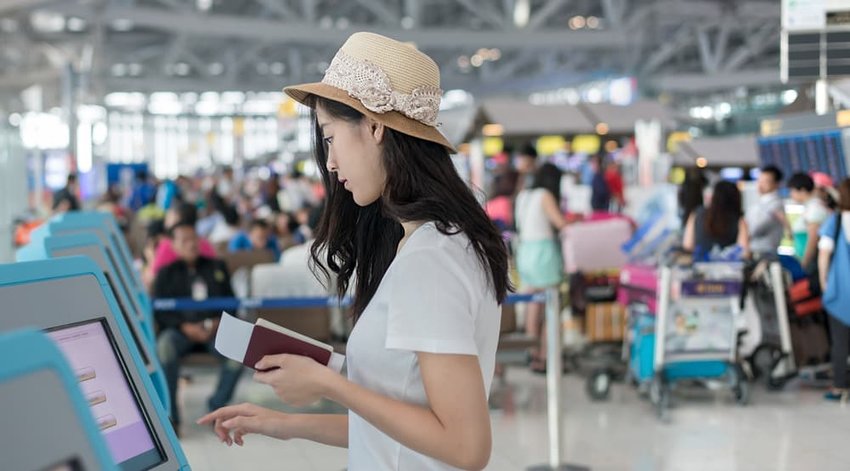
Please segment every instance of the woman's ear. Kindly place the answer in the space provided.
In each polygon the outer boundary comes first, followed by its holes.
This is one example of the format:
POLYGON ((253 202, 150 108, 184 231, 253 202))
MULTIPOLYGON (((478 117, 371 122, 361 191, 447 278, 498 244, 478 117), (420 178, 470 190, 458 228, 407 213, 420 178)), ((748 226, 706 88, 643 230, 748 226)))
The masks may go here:
POLYGON ((384 124, 374 120, 370 120, 369 127, 370 133, 376 144, 382 144, 384 136, 385 128, 384 124))

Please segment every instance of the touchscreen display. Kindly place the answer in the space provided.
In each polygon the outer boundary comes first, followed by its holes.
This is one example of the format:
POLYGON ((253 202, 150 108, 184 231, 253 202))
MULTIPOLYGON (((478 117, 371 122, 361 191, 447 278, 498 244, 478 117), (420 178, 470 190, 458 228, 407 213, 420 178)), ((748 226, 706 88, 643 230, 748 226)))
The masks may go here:
POLYGON ((148 469, 162 461, 162 456, 156 444, 110 338, 101 320, 67 327, 51 329, 48 333, 63 352, 75 373, 84 396, 89 404, 96 422, 116 463, 124 470, 133 471, 148 469))

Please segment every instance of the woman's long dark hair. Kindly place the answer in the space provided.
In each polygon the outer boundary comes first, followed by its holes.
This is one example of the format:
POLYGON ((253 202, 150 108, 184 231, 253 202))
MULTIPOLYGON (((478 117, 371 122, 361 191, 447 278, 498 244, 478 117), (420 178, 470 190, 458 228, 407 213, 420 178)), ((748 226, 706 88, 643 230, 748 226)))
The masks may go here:
POLYGON ((550 192, 555 198, 556 202, 560 205, 561 197, 561 181, 563 173, 558 167, 550 163, 545 163, 537 170, 534 176, 531 188, 534 189, 542 188, 550 192))
POLYGON ((737 226, 743 214, 741 194, 736 185, 727 181, 719 181, 715 186, 712 195, 710 204, 706 211, 705 222, 706 231, 713 237, 722 237, 730 232, 730 229, 737 226))
MULTIPOLYGON (((470 190, 458 175, 445 147, 386 128, 384 132, 382 162, 387 175, 386 187, 380 199, 365 207, 358 206, 351 195, 327 169, 327 150, 313 111, 314 154, 327 194, 327 202, 317 229, 315 242, 311 248, 311 268, 316 276, 328 283, 332 272, 336 275, 338 295, 345 296, 354 276, 354 297, 351 313, 355 320, 361 315, 375 294, 384 275, 395 257, 398 245, 404 234, 400 221, 434 221, 438 230, 449 236, 463 231, 469 239, 483 267, 491 273, 492 288, 498 302, 502 303, 512 286, 508 276, 508 255, 502 238, 470 190)), ((365 116, 348 105, 314 96, 310 107, 319 106, 332 117, 351 123, 359 123, 365 116)))

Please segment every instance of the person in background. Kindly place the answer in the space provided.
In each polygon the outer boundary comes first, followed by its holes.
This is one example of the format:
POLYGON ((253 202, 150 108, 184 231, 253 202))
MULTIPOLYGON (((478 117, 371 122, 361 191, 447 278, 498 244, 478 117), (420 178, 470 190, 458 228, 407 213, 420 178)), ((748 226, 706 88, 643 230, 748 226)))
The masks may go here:
POLYGON ((848 350, 850 350, 850 179, 846 179, 839 185, 839 198, 837 211, 825 221, 820 230, 818 263, 819 267, 820 283, 823 288, 823 303, 828 315, 831 340, 831 356, 833 379, 833 386, 825 395, 825 399, 847 401, 850 396, 850 383, 848 383, 847 366, 848 350))
POLYGON ((80 202, 77 195, 79 190, 77 176, 75 173, 70 173, 67 177, 66 186, 54 193, 53 200, 52 209, 54 213, 61 213, 71 211, 79 211, 81 208, 80 202))
POLYGON ((302 244, 304 241, 300 233, 297 233, 298 225, 294 218, 288 213, 281 212, 274 215, 274 233, 278 240, 278 246, 284 254, 287 249, 302 244))
POLYGON ((231 241, 239 235, 240 231, 240 217, 235 207, 226 204, 220 211, 222 217, 218 219, 209 236, 209 241, 216 247, 223 248, 229 245, 231 241))
POLYGON ((604 158, 601 154, 597 154, 591 160, 590 164, 592 169, 593 175, 591 182, 591 208, 593 212, 598 212, 607 213, 610 209, 612 192, 605 178, 605 173, 604 158))
MULTIPOLYGON (((171 233, 171 228, 180 223, 189 223, 195 225, 197 224, 197 209, 193 204, 185 203, 174 204, 166 213, 164 220, 164 226, 167 233, 171 233)), ((154 274, 158 273, 160 269, 174 262, 177 258, 177 254, 173 247, 172 242, 170 238, 164 238, 157 247, 153 263, 152 268, 154 274)), ((214 247, 207 239, 199 238, 200 254, 206 257, 213 258, 217 255, 214 247)))
POLYGON ((624 184, 619 165, 614 159, 609 159, 605 168, 604 179, 609 189, 611 195, 613 212, 618 213, 622 212, 625 209, 626 203, 624 192, 624 184))
POLYGON ((280 257, 280 250, 278 242, 271 229, 267 221, 263 219, 255 219, 250 222, 247 232, 240 232, 232 239, 228 245, 228 252, 234 252, 248 250, 269 250, 273 252, 276 260, 280 257))
POLYGON ((783 202, 778 192, 780 184, 783 178, 783 172, 775 166, 768 166, 761 169, 757 182, 757 188, 760 195, 758 202, 747 210, 745 216, 750 238, 750 249, 755 259, 777 258, 777 250, 785 234, 792 234, 785 214, 783 202))
POLYGON ((514 214, 512 196, 513 196, 519 173, 509 168, 504 168, 504 170, 494 176, 492 183, 492 189, 491 198, 486 202, 485 211, 488 216, 501 231, 510 230, 514 225, 514 214))
POLYGON ((153 268, 153 264, 158 247, 163 240, 168 238, 163 220, 152 220, 147 226, 145 242, 142 252, 141 278, 147 292, 152 292, 154 279, 156 274, 153 268))
POLYGON ((692 213, 698 209, 704 207, 704 192, 708 182, 701 170, 697 168, 693 168, 686 172, 684 181, 680 186, 677 196, 682 227, 684 229, 692 213))
MULTIPOLYGON (((207 409, 211 411, 227 405, 233 395, 242 371, 241 364, 224 358, 214 349, 214 341, 221 314, 219 310, 204 311, 156 312, 155 317, 160 330, 157 340, 157 353, 165 374, 171 400, 171 418, 176 430, 180 428, 181 418, 176 395, 181 358, 197 347, 202 347, 220 359, 221 365, 218 383, 212 396, 207 400, 207 409)), ((196 300, 202 300, 212 297, 233 297, 229 274, 225 262, 200 255, 199 240, 193 222, 182 221, 171 227, 170 232, 177 259, 159 272, 154 279, 152 294, 154 298, 183 298, 190 297, 196 300)))
POLYGON ((157 187, 149 180, 149 176, 147 170, 140 170, 135 174, 136 179, 135 184, 133 187, 130 198, 127 205, 130 210, 134 212, 138 212, 143 207, 156 201, 157 187))
POLYGON ((706 255, 716 249, 721 250, 736 245, 741 246, 744 257, 748 257, 750 251, 748 230, 746 222, 743 216, 741 194, 736 185, 727 181, 720 181, 714 186, 710 202, 707 208, 697 207, 689 217, 685 227, 682 245, 685 250, 693 252, 695 260, 701 260, 706 255))
POLYGON ((516 156, 514 165, 518 174, 517 177, 517 183, 514 190, 517 195, 523 190, 532 187, 538 165, 537 159, 538 153, 535 147, 531 144, 524 145, 516 156))
MULTIPOLYGON (((538 292, 546 288, 559 285, 563 277, 563 263, 557 231, 562 230, 567 224, 559 207, 561 172, 554 164, 546 163, 538 169, 530 189, 524 190, 518 195, 515 203, 518 240, 516 263, 523 291, 530 292, 538 292)), ((540 348, 530 350, 531 369, 540 373, 545 370, 544 344, 542 316, 543 303, 528 303, 526 310, 526 331, 528 335, 540 339, 540 348)))
POLYGON ((118 185, 111 185, 102 196, 97 203, 96 210, 112 214, 115 218, 117 223, 122 230, 126 231, 130 224, 129 215, 126 209, 120 205, 121 195, 118 185))
MULTIPOLYGON (((792 227, 796 255, 800 258, 801 265, 808 274, 813 275, 817 273, 817 255, 818 235, 820 227, 829 215, 829 210, 821 199, 815 195, 815 184, 813 178, 804 173, 796 173, 789 178, 787 185, 790 190, 790 196, 793 201, 804 206, 804 210, 801 216, 797 218, 792 227)), ((811 276, 813 280, 818 277, 811 276)))

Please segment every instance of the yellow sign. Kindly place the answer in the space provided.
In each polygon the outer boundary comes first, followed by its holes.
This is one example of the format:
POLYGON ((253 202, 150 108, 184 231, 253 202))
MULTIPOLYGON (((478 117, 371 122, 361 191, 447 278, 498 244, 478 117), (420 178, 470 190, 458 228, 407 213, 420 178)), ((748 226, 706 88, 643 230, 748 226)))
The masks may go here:
POLYGON ((836 125, 839 127, 850 127, 850 110, 841 110, 836 113, 836 125))
POLYGON ((504 144, 502 139, 498 137, 487 137, 483 139, 483 151, 485 156, 492 156, 497 154, 503 151, 504 144))
POLYGON ((245 122, 244 118, 233 118, 233 137, 243 137, 245 132, 245 122))
POLYGON ((539 154, 544 156, 551 155, 564 150, 566 141, 562 136, 556 135, 548 135, 546 136, 541 136, 536 143, 536 148, 539 154))
POLYGON ((279 103, 278 110, 278 117, 292 118, 297 117, 297 102, 290 97, 286 97, 279 103))
POLYGON ((667 141, 667 148, 668 152, 673 153, 678 152, 678 144, 681 142, 690 142, 692 138, 691 133, 684 131, 678 131, 670 134, 667 141))
POLYGON ((588 154, 595 154, 599 152, 601 144, 600 136, 588 134, 583 134, 581 135, 576 135, 572 142, 572 149, 574 152, 588 154))
POLYGON ((782 129, 782 120, 776 119, 770 120, 766 119, 761 122, 761 132, 762 136, 769 136, 778 134, 782 129))

